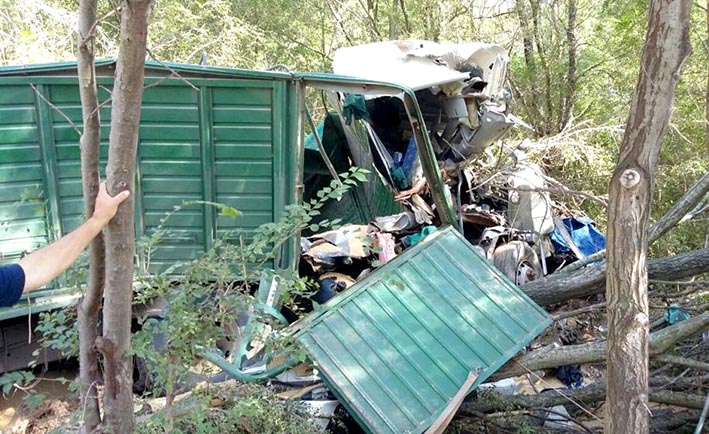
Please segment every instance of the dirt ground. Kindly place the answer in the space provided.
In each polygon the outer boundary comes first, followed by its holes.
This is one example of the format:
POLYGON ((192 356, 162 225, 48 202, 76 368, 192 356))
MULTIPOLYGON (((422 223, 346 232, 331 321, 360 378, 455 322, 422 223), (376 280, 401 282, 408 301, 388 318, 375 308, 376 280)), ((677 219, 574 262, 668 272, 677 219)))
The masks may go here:
POLYGON ((71 413, 79 408, 78 399, 74 399, 69 389, 69 382, 58 381, 62 379, 73 379, 78 372, 70 367, 63 366, 59 369, 54 369, 37 376, 44 378, 33 388, 38 393, 44 395, 45 401, 32 411, 28 413, 23 407, 23 400, 25 393, 17 389, 9 396, 0 398, 0 434, 41 434, 48 433, 61 424, 70 420, 71 413))

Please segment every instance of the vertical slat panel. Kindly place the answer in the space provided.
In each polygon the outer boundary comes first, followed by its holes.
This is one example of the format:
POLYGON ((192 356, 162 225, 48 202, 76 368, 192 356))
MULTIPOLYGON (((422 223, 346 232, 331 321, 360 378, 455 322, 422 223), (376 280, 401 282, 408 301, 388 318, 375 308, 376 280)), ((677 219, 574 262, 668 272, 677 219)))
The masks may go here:
MULTIPOLYGON (((212 88, 204 86, 200 87, 199 111, 200 115, 199 121, 201 149, 203 201, 215 202, 214 185, 214 169, 215 165, 212 132, 212 114, 213 110, 212 101, 212 88)), ((214 207, 210 205, 203 205, 204 221, 203 227, 205 243, 205 251, 211 250, 216 236, 216 220, 214 207)))
POLYGON ((57 164, 54 139, 53 138, 50 111, 49 105, 41 97, 48 98, 47 85, 36 85, 35 103, 37 112, 37 123, 39 131, 39 141, 42 158, 43 180, 45 195, 47 202, 48 221, 50 226, 49 233, 52 241, 60 238, 62 233, 62 226, 58 198, 57 164))

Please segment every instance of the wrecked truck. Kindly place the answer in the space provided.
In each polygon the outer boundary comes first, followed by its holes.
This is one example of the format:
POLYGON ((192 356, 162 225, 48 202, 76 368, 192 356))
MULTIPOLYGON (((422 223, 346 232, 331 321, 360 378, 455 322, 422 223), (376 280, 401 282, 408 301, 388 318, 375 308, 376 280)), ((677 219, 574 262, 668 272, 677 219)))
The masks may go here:
MULTIPOLYGON (((508 58, 500 46, 488 44, 442 45, 425 41, 395 41, 341 49, 334 59, 335 74, 252 71, 192 65, 146 63, 146 87, 141 115, 136 192, 136 235, 140 237, 158 226, 163 215, 185 200, 219 201, 242 212, 234 221, 218 215, 210 205, 177 215, 168 222, 173 236, 157 247, 150 261, 137 255, 137 272, 156 272, 210 249, 214 240, 238 227, 246 231, 279 219, 285 206, 307 200, 351 166, 369 169, 371 178, 325 208, 322 217, 341 219, 347 226, 333 234, 309 234, 286 243, 273 264, 275 269, 301 269, 319 281, 331 280, 324 309, 290 325, 289 329, 307 351, 327 386, 367 432, 421 432, 433 424, 472 371, 477 374, 473 389, 550 324, 550 318, 512 283, 540 276, 539 256, 547 256, 540 240, 549 233, 551 216, 545 196, 529 191, 501 214, 487 196, 481 201, 473 187, 475 172, 470 162, 520 121, 508 112, 509 93, 503 88, 508 58), (351 255, 352 231, 377 240, 378 266, 351 255), (508 245, 515 246, 503 262, 510 265, 504 275, 489 264, 508 245), (306 96, 315 93, 325 103, 317 112, 306 96), (338 254, 317 255, 317 248, 324 245, 338 254), (313 113, 323 114, 322 124, 316 124, 313 113), (421 395, 427 386, 435 395, 421 395)), ((4 260, 11 261, 72 230, 81 220, 81 186, 77 127, 81 119, 75 63, 0 68, 0 175, 2 227, 0 237, 4 260)), ((26 367, 30 357, 27 336, 27 317, 73 303, 81 292, 61 278, 54 286, 29 294, 17 307, 0 310, 4 354, 2 371, 26 367)), ((243 368, 244 358, 230 360, 207 348, 204 356, 240 380, 264 379, 287 373, 290 365, 243 368)), ((108 100, 116 62, 97 61, 100 101, 108 100)), ((102 137, 106 138, 111 104, 102 105, 102 137)), ((276 277, 263 285, 266 298, 279 288, 276 277)), ((47 361, 61 355, 44 352, 40 357, 47 361)), ((102 166, 105 162, 107 143, 101 143, 102 166)))
MULTIPOLYGON (((454 411, 448 407, 455 396, 475 389, 550 324, 550 317, 515 286, 543 275, 543 269, 536 248, 554 228, 548 197, 532 191, 519 192, 504 210, 484 203, 472 186, 476 173, 472 161, 520 120, 508 113, 509 94, 502 87, 508 59, 500 47, 481 43, 447 47, 421 41, 396 41, 340 49, 334 59, 334 72, 372 81, 357 88, 312 79, 306 84, 321 93, 323 120, 316 125, 309 106, 304 107, 304 121, 311 131, 304 139, 304 200, 310 200, 352 165, 373 170, 375 179, 350 197, 329 203, 322 211, 322 218, 344 220, 346 226, 322 233, 302 234, 299 272, 320 283, 314 298, 322 307, 303 318, 286 314, 287 333, 305 349, 314 370, 290 361, 276 363, 261 342, 243 344, 228 360, 218 351, 205 351, 206 358, 240 381, 272 381, 311 393, 313 383, 321 382, 367 433, 424 433, 454 411), (385 81, 401 83, 393 87, 374 86, 385 81)), ((268 274, 259 287, 260 302, 278 306, 279 277, 268 274)), ((532 187, 540 178, 532 165, 514 170, 509 182, 532 187)), ((246 324, 246 337, 265 327, 256 320, 246 324)), ((321 408, 332 403, 325 393, 318 402, 321 408)))

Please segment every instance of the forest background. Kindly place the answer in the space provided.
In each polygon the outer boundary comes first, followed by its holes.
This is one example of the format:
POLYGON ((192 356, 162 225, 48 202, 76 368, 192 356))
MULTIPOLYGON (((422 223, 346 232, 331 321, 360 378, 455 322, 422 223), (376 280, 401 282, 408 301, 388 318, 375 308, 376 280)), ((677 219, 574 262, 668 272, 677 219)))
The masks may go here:
MULTIPOLYGON (((605 196, 615 163, 636 79, 647 24, 648 2, 636 0, 611 1, 571 0, 267 0, 156 0, 153 6, 148 45, 150 56, 162 61, 197 63, 205 53, 208 65, 263 69, 280 64, 297 71, 330 71, 334 52, 339 47, 390 39, 422 39, 444 42, 485 41, 505 46, 511 58, 508 85, 514 96, 512 111, 534 129, 517 128, 506 141, 512 144, 525 137, 534 139, 536 156, 548 172, 572 189, 594 196, 605 196)), ((707 114, 708 45, 707 4, 695 2, 692 12, 690 34, 694 50, 683 67, 674 110, 656 176, 652 216, 656 220, 708 169, 709 149, 707 114)), ((76 57, 77 3, 71 0, 0 0, 0 65, 73 61, 76 57)), ((709 218, 700 216, 666 235, 661 243, 652 244, 651 256, 665 256, 706 246, 709 242, 709 218)), ((105 17, 97 31, 96 58, 116 57, 118 30, 112 1, 99 1, 98 17, 105 17)), ((568 207, 585 211, 604 229, 607 212, 603 206, 583 195, 566 197, 568 207)))

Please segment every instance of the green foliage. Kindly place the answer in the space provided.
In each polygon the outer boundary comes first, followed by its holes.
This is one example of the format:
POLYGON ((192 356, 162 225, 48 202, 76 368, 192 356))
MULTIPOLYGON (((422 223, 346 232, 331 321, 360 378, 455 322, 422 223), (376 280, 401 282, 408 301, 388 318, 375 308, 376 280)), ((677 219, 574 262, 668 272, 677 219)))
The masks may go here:
POLYGON ((3 396, 7 396, 14 388, 21 388, 26 387, 34 382, 36 379, 34 375, 31 371, 13 371, 0 376, 0 389, 1 387, 3 396))
MULTIPOLYGON (((253 291, 264 273, 273 268, 283 245, 307 228, 325 229, 337 225, 338 220, 314 222, 320 208, 328 201, 340 198, 359 182, 366 179, 366 170, 353 168, 317 194, 318 198, 304 204, 288 206, 279 222, 263 224, 248 239, 240 232, 230 233, 215 241, 213 248, 200 257, 188 263, 178 264, 157 275, 144 274, 138 277, 139 283, 134 299, 136 304, 144 304, 159 296, 167 302, 167 310, 164 316, 140 318, 141 329, 134 334, 131 353, 143 359, 154 383, 161 385, 168 396, 176 393, 176 386, 189 381, 200 358, 202 348, 217 348, 217 343, 233 339, 237 317, 246 312, 273 331, 283 326, 266 311, 258 308, 253 291), (236 244, 223 240, 239 240, 236 244), (181 274, 173 275, 178 268, 181 274)), ((278 295, 283 304, 292 305, 296 297, 309 295, 312 291, 312 283, 288 271, 279 274, 281 291, 278 295)), ((171 216, 185 208, 197 204, 217 207, 224 214, 238 217, 238 211, 220 204, 201 202, 184 202, 165 216, 150 237, 141 243, 144 249, 151 252, 167 235, 165 228, 171 216)), ((267 352, 287 357, 302 359, 304 354, 289 337, 271 333, 264 342, 267 352)), ((254 336, 246 337, 262 340, 263 327, 256 327, 254 336)))
POLYGON ((32 371, 13 371, 0 376, 0 388, 3 397, 7 397, 17 390, 24 393, 23 400, 24 406, 28 411, 32 411, 44 402, 45 396, 35 391, 34 387, 41 379, 36 378, 32 371))
MULTIPOLYGON (((314 434, 319 432, 313 424, 310 417, 298 403, 276 399, 267 388, 254 385, 234 385, 228 389, 222 387, 218 390, 203 389, 196 391, 190 399, 179 404, 177 411, 184 415, 175 418, 173 434, 219 434, 227 432, 238 434, 314 434), (183 412, 179 410, 188 406, 191 410, 183 412)), ((165 413, 159 413, 146 421, 136 430, 136 434, 161 434, 166 432, 165 427, 170 424, 165 413)))
MULTIPOLYGON (((39 323, 36 330, 42 333, 42 347, 60 352, 65 358, 78 357, 79 353, 79 342, 77 316, 77 301, 62 308, 39 313, 39 323)), ((88 259, 87 252, 84 252, 62 276, 63 284, 71 288, 77 288, 83 291, 87 280, 88 270, 88 259)), ((40 350, 36 350, 32 355, 38 357, 40 350)))
POLYGON ((43 334, 42 345, 45 348, 57 350, 66 357, 74 357, 78 356, 79 343, 78 338, 78 330, 75 304, 62 309, 50 311, 40 313, 40 321, 37 330, 43 334))

